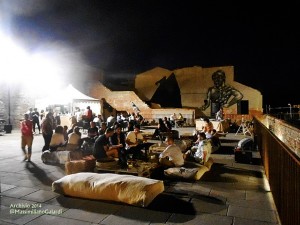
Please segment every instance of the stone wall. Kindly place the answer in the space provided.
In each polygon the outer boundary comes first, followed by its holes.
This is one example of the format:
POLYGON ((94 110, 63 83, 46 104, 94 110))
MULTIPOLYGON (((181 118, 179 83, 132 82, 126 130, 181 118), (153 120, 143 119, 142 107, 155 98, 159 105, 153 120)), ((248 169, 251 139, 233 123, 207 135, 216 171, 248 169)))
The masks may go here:
MULTIPOLYGON (((155 109, 151 108, 143 101, 139 97, 135 92, 131 91, 112 91, 100 83, 96 83, 91 87, 89 95, 93 97, 100 99, 105 99, 107 103, 109 103, 116 111, 112 112, 115 113, 118 111, 124 111, 130 113, 134 112, 131 102, 134 102, 141 112, 140 113, 146 120, 158 122, 159 118, 167 117, 169 118, 171 114, 176 113, 176 114, 181 113, 183 117, 187 119, 187 125, 194 125, 195 113, 195 109, 179 108, 161 108, 155 109)), ((104 117, 107 118, 106 114, 104 117)))
POLYGON ((284 121, 268 115, 263 115, 265 116, 256 117, 272 132, 286 145, 299 157, 300 157, 300 130, 284 122, 284 121))
POLYGON ((13 129, 19 129, 19 125, 20 121, 24 118, 24 113, 27 112, 30 107, 34 107, 34 102, 35 100, 34 95, 30 89, 30 87, 18 84, 12 84, 8 85, 4 83, 0 83, 2 87, 0 93, 0 117, 1 119, 5 119, 7 124, 9 123, 9 103, 10 105, 10 122, 13 127, 13 129), (10 99, 9 97, 10 94, 10 99))
MULTIPOLYGON (((226 84, 230 85, 239 90, 244 95, 243 100, 249 100, 249 111, 255 114, 258 112, 262 113, 262 94, 257 90, 242 84, 234 81, 234 67, 232 66, 205 68, 196 66, 174 70, 173 71, 157 67, 153 69, 137 75, 135 81, 135 87, 140 98, 149 102, 158 87, 154 84, 165 76, 167 77, 174 73, 181 92, 181 101, 183 107, 194 108, 196 109, 202 106, 207 96, 208 88, 213 86, 212 73, 218 70, 223 70, 226 75, 226 84)), ((237 106, 234 105, 224 110, 227 114, 237 114, 237 106)), ((202 112, 209 117, 210 114, 210 108, 209 108, 202 112)))

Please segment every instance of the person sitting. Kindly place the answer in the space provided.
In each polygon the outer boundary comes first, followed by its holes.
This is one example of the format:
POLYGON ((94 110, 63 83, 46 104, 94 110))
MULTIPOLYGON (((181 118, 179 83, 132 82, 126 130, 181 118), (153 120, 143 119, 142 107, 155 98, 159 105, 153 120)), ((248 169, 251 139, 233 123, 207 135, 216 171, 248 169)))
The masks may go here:
POLYGON ((191 150, 186 151, 184 158, 188 160, 191 159, 196 161, 197 162, 202 163, 207 162, 208 158, 210 157, 211 151, 211 145, 210 141, 207 141, 206 136, 204 132, 200 132, 202 133, 199 133, 200 141, 198 144, 196 151, 195 152, 193 147, 191 150))
POLYGON ((126 154, 133 154, 133 158, 140 158, 141 156, 141 151, 144 147, 145 149, 145 145, 143 144, 145 140, 143 136, 140 132, 140 125, 135 125, 133 131, 131 131, 127 134, 125 142, 126 142, 126 154))
POLYGON ((209 136, 210 138, 213 129, 214 129, 212 122, 208 119, 210 118, 204 118, 204 126, 202 128, 202 132, 204 132, 208 138, 209 136))
POLYGON ((114 133, 114 129, 110 127, 108 127, 105 132, 105 134, 101 135, 96 139, 93 151, 93 156, 98 160, 104 159, 107 158, 118 158, 118 151, 117 149, 112 147, 109 143, 109 139, 114 133))
POLYGON ((176 113, 173 113, 170 117, 170 122, 173 127, 175 127, 177 118, 176 113))
POLYGON ((216 117, 216 121, 220 121, 224 120, 224 114, 222 106, 216 114, 215 117, 216 117))
POLYGON ((118 150, 119 160, 119 164, 120 162, 121 166, 125 166, 127 165, 126 162, 125 149, 126 143, 125 141, 126 137, 124 133, 123 134, 121 126, 120 124, 116 124, 114 127, 114 133, 109 139, 110 145, 117 149, 118 150))
POLYGON ((165 150, 159 155, 159 162, 162 166, 167 167, 179 167, 184 165, 184 158, 180 148, 174 144, 174 138, 171 136, 167 136, 166 139, 167 146, 165 150))
POLYGON ((166 126, 169 130, 170 132, 172 129, 172 125, 168 119, 167 117, 164 117, 163 121, 166 126))
POLYGON ((176 122, 177 124, 177 126, 182 127, 184 123, 184 118, 182 114, 180 112, 179 114, 176 122))
POLYGON ((56 148, 63 146, 67 143, 64 137, 63 128, 63 127, 59 125, 55 129, 55 131, 51 138, 50 145, 50 151, 54 151, 58 149, 56 148))
POLYGON ((165 124, 161 118, 159 118, 157 127, 154 132, 152 136, 152 139, 156 139, 159 138, 159 140, 163 141, 161 140, 163 140, 162 133, 164 132, 168 132, 170 131, 165 124))
POLYGON ((63 132, 64 138, 67 142, 68 140, 68 126, 64 125, 63 128, 63 132))
POLYGON ((102 121, 100 129, 98 130, 98 134, 101 135, 105 134, 105 132, 107 128, 107 123, 103 122, 102 121))
POLYGON ((107 127, 109 127, 113 126, 114 122, 116 122, 117 121, 115 117, 111 114, 107 119, 106 123, 107 121, 107 127))
POLYGON ((218 133, 215 129, 213 129, 212 134, 211 140, 212 148, 212 152, 213 152, 217 150, 221 147, 221 142, 219 138, 220 137, 218 133))
POLYGON ((68 145, 72 145, 77 147, 80 147, 82 144, 81 135, 82 135, 80 131, 80 128, 77 126, 75 126, 72 133, 68 135, 68 145))
POLYGON ((97 117, 96 116, 93 120, 93 122, 95 122, 97 127, 100 127, 100 125, 103 121, 102 116, 101 114, 98 114, 97 117))
POLYGON ((142 125, 144 120, 143 116, 138 112, 137 111, 135 118, 136 124, 138 124, 142 125))
POLYGON ((129 121, 128 123, 127 130, 129 132, 134 130, 134 122, 133 121, 129 121))
POLYGON ((98 136, 99 135, 98 130, 97 126, 96 128, 96 123, 92 121, 90 123, 90 127, 88 129, 88 137, 90 138, 94 138, 98 136))

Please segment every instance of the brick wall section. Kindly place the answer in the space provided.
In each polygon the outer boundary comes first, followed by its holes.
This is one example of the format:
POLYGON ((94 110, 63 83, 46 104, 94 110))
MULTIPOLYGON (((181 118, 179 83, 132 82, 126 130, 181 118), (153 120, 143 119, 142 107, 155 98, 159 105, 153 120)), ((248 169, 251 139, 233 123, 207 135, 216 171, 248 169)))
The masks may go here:
POLYGON ((20 119, 21 121, 24 117, 24 113, 27 112, 30 107, 34 107, 35 102, 35 98, 34 97, 35 93, 33 93, 28 89, 30 88, 22 85, 11 84, 8 88, 8 86, 0 83, 2 86, 0 93, 0 118, 6 120, 7 125, 9 120, 8 115, 9 115, 8 108, 9 101, 10 103, 10 121, 13 128, 14 129, 19 129, 20 119), (8 99, 8 89, 9 87, 10 89, 10 101, 8 99))

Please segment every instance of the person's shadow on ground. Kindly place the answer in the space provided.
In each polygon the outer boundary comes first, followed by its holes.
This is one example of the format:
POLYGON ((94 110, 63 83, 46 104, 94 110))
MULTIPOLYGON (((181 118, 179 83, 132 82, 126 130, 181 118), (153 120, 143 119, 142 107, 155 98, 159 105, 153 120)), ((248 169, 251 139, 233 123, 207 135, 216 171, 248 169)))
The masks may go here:
POLYGON ((47 174, 47 173, 36 164, 34 162, 30 161, 31 162, 26 162, 26 164, 25 168, 30 172, 39 180, 45 185, 52 185, 53 181, 47 174))

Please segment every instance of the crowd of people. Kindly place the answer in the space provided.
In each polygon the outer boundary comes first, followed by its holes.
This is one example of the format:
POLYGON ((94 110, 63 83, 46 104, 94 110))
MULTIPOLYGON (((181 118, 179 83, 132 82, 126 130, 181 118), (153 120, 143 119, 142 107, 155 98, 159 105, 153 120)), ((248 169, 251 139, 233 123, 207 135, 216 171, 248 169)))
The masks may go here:
MULTIPOLYGON (((115 118, 112 114, 105 122, 100 114, 94 117, 89 106, 85 115, 78 116, 77 110, 71 118, 71 128, 58 124, 55 115, 52 111, 38 113, 36 107, 34 110, 30 109, 24 116, 24 120, 21 122, 22 144, 22 150, 24 153, 24 160, 31 161, 33 136, 36 125, 43 136, 44 140, 44 145, 41 151, 55 151, 65 147, 66 149, 83 151, 87 154, 92 154, 99 161, 117 158, 122 168, 126 167, 128 158, 147 160, 147 154, 149 147, 154 143, 148 143, 140 130, 140 126, 144 119, 138 112, 134 117, 134 113, 127 117, 120 113, 115 118), (83 118, 88 123, 87 134, 83 136, 80 125, 83 118), (42 119, 40 124, 35 118, 42 119), (25 148, 27 145, 27 152, 25 148)), ((209 158, 211 153, 220 147, 220 143, 219 136, 222 135, 213 128, 213 125, 208 118, 204 119, 205 123, 202 129, 195 134, 196 138, 191 148, 184 152, 175 144, 172 130, 178 120, 179 116, 172 114, 169 118, 165 117, 158 120, 157 127, 152 135, 152 139, 158 139, 167 144, 166 148, 159 156, 159 164, 163 167, 178 167, 184 165, 185 160, 191 160, 200 163, 205 163, 209 158)))

